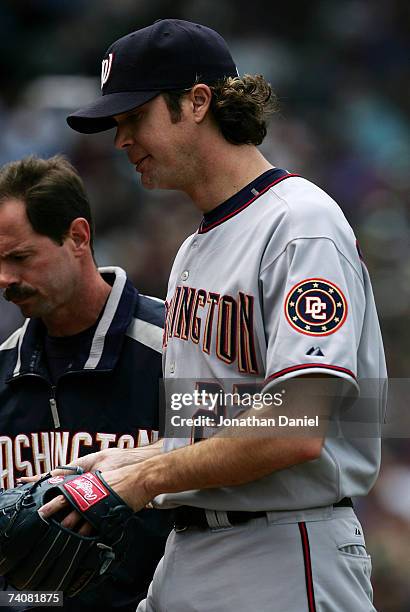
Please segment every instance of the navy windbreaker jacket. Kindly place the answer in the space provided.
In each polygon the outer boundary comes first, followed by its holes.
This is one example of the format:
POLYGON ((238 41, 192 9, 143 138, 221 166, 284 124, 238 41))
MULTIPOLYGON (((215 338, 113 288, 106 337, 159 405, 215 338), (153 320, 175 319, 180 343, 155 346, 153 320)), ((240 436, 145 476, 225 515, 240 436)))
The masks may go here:
MULTIPOLYGON (((47 370, 44 351, 45 326, 40 319, 29 319, 0 346, 0 487, 16 487, 16 477, 41 473, 72 461, 77 457, 109 447, 135 447, 154 442, 158 437, 159 381, 161 377, 161 353, 164 318, 164 303, 160 300, 140 295, 127 278, 122 268, 100 268, 101 273, 112 289, 93 336, 89 337, 65 373, 53 385, 47 370)), ((104 589, 104 603, 115 606, 135 599, 136 592, 146 589, 156 565, 162 554, 166 536, 170 529, 170 516, 167 511, 143 510, 146 530, 139 535, 138 547, 143 554, 136 555, 130 564, 129 573, 122 576, 121 588, 108 595, 104 589)))

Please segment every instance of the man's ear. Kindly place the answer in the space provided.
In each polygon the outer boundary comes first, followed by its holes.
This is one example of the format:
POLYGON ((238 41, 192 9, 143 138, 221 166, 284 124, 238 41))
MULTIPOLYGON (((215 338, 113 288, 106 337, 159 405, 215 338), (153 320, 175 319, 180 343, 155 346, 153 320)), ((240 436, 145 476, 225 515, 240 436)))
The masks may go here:
POLYGON ((79 217, 73 220, 67 233, 66 239, 71 239, 73 247, 74 252, 80 257, 84 252, 90 248, 90 238, 91 234, 90 227, 88 221, 84 218, 79 217))
POLYGON ((199 83, 199 84, 194 85, 189 94, 190 99, 193 111, 194 119, 198 124, 203 121, 209 109, 212 97, 212 93, 210 88, 208 85, 199 83))

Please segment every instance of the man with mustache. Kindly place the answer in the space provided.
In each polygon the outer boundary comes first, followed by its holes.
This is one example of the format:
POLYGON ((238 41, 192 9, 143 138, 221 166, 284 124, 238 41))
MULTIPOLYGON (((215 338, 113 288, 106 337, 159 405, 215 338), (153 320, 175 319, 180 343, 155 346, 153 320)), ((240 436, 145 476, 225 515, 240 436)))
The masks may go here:
MULTIPOLYGON (((6 299, 15 303, 26 318, 23 325, 0 346, 0 487, 13 488, 20 476, 32 477, 73 461, 89 452, 128 448, 137 457, 148 444, 158 445, 158 404, 164 307, 162 301, 139 294, 120 267, 97 268, 93 253, 93 223, 88 198, 79 175, 63 156, 42 159, 32 156, 3 166, 0 170, 0 284, 6 299)), ((141 516, 145 528, 127 535, 141 553, 137 559, 134 553, 121 577, 86 596, 67 601, 65 609, 80 610, 103 605, 126 612, 134 610, 147 588, 155 566, 162 553, 169 526, 169 515, 147 509, 141 516)))
POLYGON ((16 303, 23 301, 27 298, 29 298, 37 292, 33 288, 16 285, 12 285, 4 290, 3 297, 7 300, 16 303))

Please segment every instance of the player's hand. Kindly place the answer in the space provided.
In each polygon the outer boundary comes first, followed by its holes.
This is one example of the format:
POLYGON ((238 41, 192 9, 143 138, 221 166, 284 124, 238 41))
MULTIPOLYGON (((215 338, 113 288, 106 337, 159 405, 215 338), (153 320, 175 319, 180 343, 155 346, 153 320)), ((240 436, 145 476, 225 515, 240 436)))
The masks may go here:
MULTIPOLYGON (((126 449, 112 448, 92 453, 77 459, 67 465, 67 467, 81 467, 86 472, 92 472, 98 470, 102 472, 114 470, 127 465, 131 465, 145 460, 154 454, 161 452, 161 445, 158 441, 155 445, 144 446, 133 449, 126 449)), ((37 476, 22 477, 17 480, 18 485, 36 481, 46 474, 36 475, 37 476)), ((63 475, 67 475, 67 471, 55 469, 50 472, 52 476, 63 475)))
MULTIPOLYGON (((133 449, 120 449, 116 448, 108 449, 87 455, 72 462, 69 466, 74 467, 81 467, 85 472, 99 470, 107 482, 130 507, 135 511, 142 509, 151 501, 147 494, 135 479, 136 475, 137 464, 147 459, 153 455, 161 452, 161 441, 154 445, 133 449)), ((65 527, 78 530, 82 535, 90 535, 92 528, 89 524, 85 523, 81 515, 75 511, 70 511, 60 523, 65 527)), ((39 509, 39 513, 46 519, 61 510, 69 510, 70 505, 64 496, 59 495, 39 509)), ((23 484, 37 480, 41 476, 23 477, 18 481, 23 484)), ((63 470, 52 470, 52 476, 68 474, 63 470)))
POLYGON ((67 513, 63 520, 61 520, 61 525, 68 529, 76 531, 82 535, 87 536, 91 535, 93 531, 92 525, 86 521, 84 519, 80 513, 75 510, 69 511, 72 507, 63 495, 59 495, 50 502, 41 507, 38 511, 41 516, 46 519, 50 517, 57 512, 63 511, 67 511, 67 513))
POLYGON ((129 466, 125 466, 119 469, 105 472, 101 475, 110 487, 136 512, 146 507, 149 502, 151 502, 151 497, 147 492, 138 479, 138 465, 133 465, 129 466))
MULTIPOLYGON (((77 459, 70 463, 66 464, 66 467, 78 467, 83 468, 84 472, 93 471, 97 469, 104 470, 104 464, 107 464, 106 450, 95 452, 77 459), (98 467, 101 465, 103 466, 102 468, 98 467)), ((43 473, 39 475, 17 478, 17 484, 22 484, 34 482, 47 474, 43 473)), ((67 470, 55 469, 49 472, 53 477, 60 475, 67 475, 67 470)), ((110 450, 123 452, 123 449, 108 449, 110 450)))
MULTIPOLYGON (((130 463, 131 459, 134 464, 147 458, 146 454, 143 447, 140 449, 133 449, 131 454, 130 449, 119 449, 117 448, 107 449, 81 457, 67 465, 67 467, 80 467, 86 472, 92 472, 98 469, 109 474, 121 467, 130 463)), ((64 496, 60 495, 49 502, 39 509, 39 513, 45 518, 51 516, 57 512, 66 510, 67 514, 61 523, 66 528, 78 531, 81 535, 88 536, 92 533, 92 527, 89 523, 85 522, 83 518, 77 511, 73 510, 69 512, 71 506, 64 496)), ((35 482, 45 474, 28 477, 22 477, 16 482, 23 484, 30 482, 35 482)), ((67 475, 67 470, 51 470, 51 476, 63 475, 67 475)), ((120 494, 128 504, 128 502, 124 495, 120 494)))
MULTIPOLYGON (((138 468, 134 465, 108 471, 101 474, 104 479, 114 490, 135 512, 142 509, 151 501, 149 496, 144 489, 138 482, 137 473, 138 468)), ((70 504, 63 495, 59 495, 41 507, 38 511, 43 518, 47 519, 56 513, 70 508, 70 504)), ((78 530, 83 535, 89 535, 92 529, 91 525, 85 523, 81 515, 75 511, 71 511, 60 523, 65 527, 78 530)))

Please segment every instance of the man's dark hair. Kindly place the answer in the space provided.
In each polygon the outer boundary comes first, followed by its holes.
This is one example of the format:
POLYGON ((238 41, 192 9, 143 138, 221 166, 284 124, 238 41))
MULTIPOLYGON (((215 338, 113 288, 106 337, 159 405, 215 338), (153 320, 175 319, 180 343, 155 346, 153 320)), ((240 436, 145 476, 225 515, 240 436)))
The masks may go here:
POLYGON ((46 160, 33 155, 4 165, 0 170, 0 203, 7 199, 19 199, 25 204, 27 216, 34 231, 39 234, 47 236, 61 246, 73 220, 80 217, 85 218, 90 226, 90 247, 93 255, 93 247, 94 227, 88 198, 82 181, 76 170, 64 156, 58 154, 46 160))
MULTIPOLYGON (((277 98, 273 92, 271 86, 262 75, 245 75, 241 77, 228 77, 210 86, 212 97, 210 108, 213 117, 219 129, 227 141, 233 144, 250 144, 257 145, 261 144, 267 133, 267 118, 278 110, 278 103, 277 98)), ((162 92, 167 105, 173 122, 177 123, 181 117, 181 102, 188 90, 162 92)), ((199 78, 197 82, 201 82, 199 78)))

